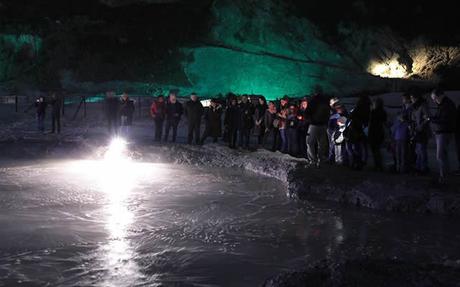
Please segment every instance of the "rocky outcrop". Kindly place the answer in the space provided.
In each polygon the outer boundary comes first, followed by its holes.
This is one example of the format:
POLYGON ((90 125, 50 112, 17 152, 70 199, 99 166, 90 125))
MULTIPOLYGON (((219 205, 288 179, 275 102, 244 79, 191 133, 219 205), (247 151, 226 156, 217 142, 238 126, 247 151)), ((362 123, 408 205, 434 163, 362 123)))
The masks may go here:
POLYGON ((179 145, 170 147, 156 147, 143 149, 139 153, 139 159, 147 160, 173 162, 179 164, 195 165, 208 167, 241 168, 266 176, 276 178, 285 184, 287 196, 301 200, 315 200, 330 201, 352 206, 380 210, 405 213, 440 214, 456 216, 460 216, 460 194, 456 189, 459 179, 452 178, 449 186, 441 187, 432 183, 432 179, 428 177, 400 176, 402 175, 364 171, 352 171, 348 168, 325 165, 320 168, 309 167, 304 159, 298 159, 279 153, 272 153, 267 151, 247 152, 235 151, 219 145, 207 145, 200 147, 179 145))

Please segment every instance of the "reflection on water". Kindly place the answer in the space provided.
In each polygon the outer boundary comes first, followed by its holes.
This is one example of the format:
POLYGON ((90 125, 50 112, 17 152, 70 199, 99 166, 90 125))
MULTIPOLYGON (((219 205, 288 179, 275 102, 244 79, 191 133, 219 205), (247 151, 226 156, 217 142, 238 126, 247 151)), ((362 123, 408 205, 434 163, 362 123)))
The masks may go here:
POLYGON ((16 167, 0 168, 0 286, 17 286, 20 282, 25 286, 170 286, 212 286, 259 286, 266 278, 292 268, 302 268, 306 263, 330 257, 334 258, 351 257, 358 255, 394 257, 424 262, 460 259, 458 244, 460 237, 458 222, 444 218, 395 215, 354 209, 345 209, 326 203, 300 203, 291 201, 285 196, 283 186, 274 180, 233 169, 213 169, 134 162, 126 158, 111 157, 101 161, 42 162, 16 167))
POLYGON ((95 183, 95 187, 106 195, 107 203, 104 209, 104 214, 106 223, 105 227, 108 232, 109 237, 105 244, 100 247, 98 253, 102 255, 103 259, 97 262, 102 262, 103 266, 97 266, 107 271, 102 280, 102 286, 128 286, 141 279, 142 275, 140 269, 135 260, 136 257, 135 250, 129 240, 128 235, 128 231, 134 219, 134 214, 128 208, 128 200, 132 191, 141 179, 149 175, 153 175, 154 171, 156 176, 160 175, 159 169, 156 169, 153 164, 139 163, 134 162, 130 157, 126 155, 126 143, 120 139, 115 139, 111 143, 102 160, 96 161, 78 161, 72 163, 70 170, 77 173, 91 182, 95 183))

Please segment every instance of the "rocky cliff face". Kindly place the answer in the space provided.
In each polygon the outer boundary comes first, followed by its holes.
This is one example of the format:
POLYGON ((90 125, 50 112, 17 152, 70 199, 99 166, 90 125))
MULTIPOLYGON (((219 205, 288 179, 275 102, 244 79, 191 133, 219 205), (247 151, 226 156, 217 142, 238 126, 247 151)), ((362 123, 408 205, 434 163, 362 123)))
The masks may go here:
POLYGON ((384 91, 440 81, 451 82, 451 88, 457 88, 455 79, 459 69, 460 49, 455 34, 448 40, 437 37, 440 15, 428 19, 430 6, 422 1, 416 6, 394 7, 387 3, 371 4, 360 1, 343 1, 339 4, 326 1, 271 0, 267 1, 217 0, 176 1, 172 0, 132 0, 70 1, 65 4, 53 0, 44 5, 22 1, 0 1, 1 26, 0 57, 0 85, 16 88, 53 87, 82 92, 96 92, 112 87, 131 90, 137 93, 156 94, 171 88, 179 88, 185 93, 195 90, 206 96, 229 92, 263 94, 272 99, 283 95, 302 96, 309 93, 319 84, 326 92, 341 95, 370 91, 384 91), (410 21, 400 15, 401 8, 411 12, 410 21), (385 77, 397 77, 405 80, 390 80, 385 77), (407 27, 411 20, 417 27, 407 27), (434 22, 433 29, 429 29, 430 20, 434 22), (24 53, 28 55, 27 61, 23 60, 24 53), (19 41, 25 37, 31 41, 19 41))

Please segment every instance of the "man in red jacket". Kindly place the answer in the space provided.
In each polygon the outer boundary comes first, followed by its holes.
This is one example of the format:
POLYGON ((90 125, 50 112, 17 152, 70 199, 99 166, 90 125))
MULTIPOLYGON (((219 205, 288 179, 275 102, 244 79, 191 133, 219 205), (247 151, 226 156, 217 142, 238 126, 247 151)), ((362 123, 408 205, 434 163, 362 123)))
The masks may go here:
POLYGON ((164 118, 165 120, 165 104, 164 97, 163 95, 159 95, 156 100, 152 103, 151 108, 151 115, 154 120, 155 124, 155 142, 160 142, 162 137, 164 118))

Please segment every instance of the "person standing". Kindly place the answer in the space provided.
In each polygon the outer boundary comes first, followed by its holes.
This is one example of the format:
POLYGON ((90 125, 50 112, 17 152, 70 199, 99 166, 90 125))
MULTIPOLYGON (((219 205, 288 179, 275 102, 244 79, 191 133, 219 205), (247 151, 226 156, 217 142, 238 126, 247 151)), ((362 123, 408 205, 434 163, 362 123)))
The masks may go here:
POLYGON ((237 139, 239 122, 240 120, 240 111, 237 102, 236 96, 232 95, 229 100, 229 105, 226 110, 225 114, 225 118, 224 121, 227 129, 228 135, 228 139, 229 147, 233 149, 236 148, 237 139))
POLYGON ((121 98, 120 107, 120 117, 121 129, 120 134, 123 136, 129 137, 130 130, 131 124, 132 126, 133 115, 135 110, 135 106, 133 100, 130 99, 128 93, 124 92, 121 98))
POLYGON ((270 150, 274 152, 275 151, 277 150, 279 143, 279 120, 277 117, 277 109, 275 103, 271 101, 268 105, 268 109, 266 111, 264 119, 265 131, 264 139, 263 144, 265 148, 267 141, 267 139, 271 137, 272 139, 271 143, 272 143, 270 150))
POLYGON ((204 112, 204 109, 201 103, 198 99, 197 93, 191 93, 190 100, 186 103, 185 110, 185 114, 188 120, 188 137, 187 141, 190 146, 195 139, 195 144, 200 145, 200 133, 201 119, 204 112))
MULTIPOLYGON (((403 117, 407 118, 410 126, 413 126, 412 119, 413 105, 411 99, 412 95, 414 94, 415 90, 410 90, 410 91, 403 94, 402 96, 402 100, 401 113, 403 117)), ((408 140, 407 146, 406 159, 407 163, 407 167, 411 170, 415 167, 416 161, 416 150, 415 143, 413 140, 413 135, 411 135, 408 140)))
POLYGON ((421 174, 424 174, 428 172, 428 155, 427 151, 428 141, 431 133, 429 124, 430 114, 429 108, 427 102, 419 93, 411 95, 412 109, 411 118, 411 134, 412 140, 415 144, 416 158, 416 171, 421 174))
POLYGON ((163 95, 159 95, 156 100, 152 103, 150 111, 151 115, 154 120, 155 124, 155 139, 154 137, 155 142, 161 142, 162 135, 163 129, 163 125, 166 113, 166 107, 163 95))
POLYGON ((175 143, 177 135, 177 129, 180 122, 181 117, 183 113, 183 108, 182 104, 177 101, 177 94, 174 92, 170 92, 167 103, 165 109, 166 121, 165 134, 164 141, 166 142, 168 141, 169 133, 172 127, 173 132, 172 135, 172 142, 175 143))
POLYGON ((370 111, 369 98, 366 96, 361 96, 358 100, 354 109, 350 112, 349 119, 346 130, 344 131, 344 135, 347 141, 347 150, 351 166, 353 169, 360 170, 365 166, 367 157, 367 136, 365 130, 367 129, 369 122, 370 111))
POLYGON ((333 135, 336 131, 338 127, 337 122, 337 121, 340 116, 341 115, 338 115, 336 111, 335 106, 340 104, 340 102, 339 98, 335 97, 334 97, 329 100, 330 111, 330 115, 328 123, 327 133, 329 146, 328 155, 328 160, 331 164, 335 162, 335 141, 334 143, 333 135))
POLYGON ((105 105, 105 112, 107 120, 108 127, 108 131, 111 136, 116 135, 118 131, 118 125, 119 121, 118 120, 119 104, 120 104, 119 100, 115 95, 114 91, 111 91, 111 90, 106 92, 105 105))
POLYGON ((435 135, 437 150, 436 155, 439 166, 439 178, 438 182, 442 184, 444 183, 449 171, 449 157, 448 155, 451 141, 453 141, 455 130, 456 132, 456 108, 454 102, 446 96, 443 90, 439 89, 435 89, 431 94, 431 98, 437 104, 437 114, 431 119, 433 131, 435 135))
POLYGON ((409 131, 409 123, 408 114, 400 113, 397 118, 396 122, 392 125, 392 136, 394 141, 395 147, 395 169, 397 173, 403 173, 407 172, 408 168, 407 156, 406 155, 408 147, 409 131))
POLYGON ((310 163, 318 167, 320 166, 320 163, 325 162, 328 156, 327 127, 330 115, 330 109, 329 104, 326 98, 320 94, 315 94, 312 98, 309 104, 308 113, 308 118, 310 119, 310 123, 308 131, 307 145, 308 149, 308 159, 310 163))
POLYGON ((43 96, 40 96, 36 101, 35 103, 36 111, 37 125, 38 129, 40 132, 44 132, 45 130, 45 124, 44 124, 46 113, 47 104, 43 96))
POLYGON ((297 126, 297 130, 298 152, 299 156, 303 158, 307 158, 308 157, 306 140, 309 123, 309 120, 307 115, 308 107, 308 103, 307 98, 303 98, 300 103, 297 115, 298 124, 297 126))
POLYGON ((382 146, 384 142, 385 136, 385 128, 387 120, 387 114, 384 108, 384 103, 381 98, 377 98, 372 104, 370 115, 369 124, 369 130, 368 139, 372 154, 373 154, 374 164, 375 169, 379 171, 383 171, 383 160, 381 152, 382 146))
POLYGON ((51 133, 55 133, 56 131, 59 135, 60 134, 61 128, 61 117, 62 107, 63 105, 62 98, 58 96, 57 95, 56 93, 52 93, 51 100, 50 105, 51 103, 52 111, 52 128, 51 133))
POLYGON ((221 135, 222 131, 221 125, 222 125, 221 121, 222 113, 222 108, 220 104, 215 99, 211 99, 210 107, 205 108, 204 116, 205 122, 205 130, 202 136, 201 140, 201 144, 205 144, 204 143, 208 136, 213 138, 213 143, 217 143, 218 139, 221 135))
POLYGON ((299 123, 298 119, 297 108, 295 104, 291 103, 289 107, 288 113, 286 121, 287 134, 288 152, 291 156, 297 156, 298 154, 299 149, 298 144, 298 123, 299 123))
POLYGON ((281 109, 277 115, 279 133, 281 144, 280 150, 283 154, 288 152, 288 146, 287 129, 286 131, 287 126, 286 121, 287 123, 287 118, 289 111, 289 110, 288 106, 285 106, 281 105, 281 109))
POLYGON ((261 96, 258 100, 258 104, 256 107, 254 116, 255 118, 255 124, 254 133, 257 137, 258 141, 258 145, 259 147, 263 145, 263 141, 265 133, 265 114, 268 108, 265 97, 261 96))
POLYGON ((242 97, 242 101, 240 105, 240 119, 239 134, 240 132, 239 139, 239 144, 241 148, 249 149, 250 138, 251 130, 253 127, 254 121, 253 117, 253 113, 254 113, 252 104, 249 101, 248 97, 245 95, 243 96, 242 97))

